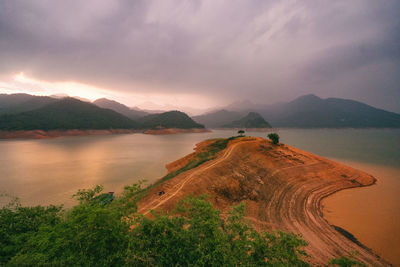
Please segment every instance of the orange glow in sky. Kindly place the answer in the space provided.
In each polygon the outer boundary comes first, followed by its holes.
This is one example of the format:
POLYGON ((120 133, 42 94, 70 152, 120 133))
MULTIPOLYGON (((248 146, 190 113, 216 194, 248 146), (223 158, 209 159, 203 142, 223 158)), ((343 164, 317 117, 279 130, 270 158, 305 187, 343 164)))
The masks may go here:
POLYGON ((10 94, 17 93, 25 93, 35 95, 51 96, 52 95, 65 95, 83 98, 92 101, 103 97, 117 101, 131 107, 137 106, 143 109, 165 110, 178 109, 194 114, 201 113, 201 110, 216 106, 218 103, 214 100, 198 94, 177 94, 155 93, 122 92, 107 90, 107 89, 91 85, 75 81, 47 81, 28 76, 22 72, 12 75, 8 80, 0 80, 0 93, 10 94))

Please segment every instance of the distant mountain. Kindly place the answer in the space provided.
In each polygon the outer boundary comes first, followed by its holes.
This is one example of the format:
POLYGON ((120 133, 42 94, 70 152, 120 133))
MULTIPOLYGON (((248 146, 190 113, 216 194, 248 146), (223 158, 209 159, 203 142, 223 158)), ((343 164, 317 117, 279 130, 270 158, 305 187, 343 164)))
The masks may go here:
POLYGON ((203 128, 205 126, 197 123, 185 113, 178 111, 170 111, 158 114, 154 114, 148 115, 139 119, 138 120, 142 128, 150 129, 163 128, 178 128, 182 129, 199 128, 203 128))
POLYGON ((322 99, 314 95, 304 95, 290 102, 272 105, 256 110, 275 127, 289 127, 312 128, 343 128, 347 127, 354 128, 362 128, 375 127, 379 128, 386 127, 400 127, 400 114, 378 109, 363 103, 351 100, 336 98, 332 98, 322 99))
POLYGON ((230 104, 224 107, 223 109, 233 111, 246 111, 251 107, 253 108, 257 106, 257 105, 252 102, 253 101, 247 100, 240 100, 242 101, 237 101, 230 104))
POLYGON ((217 128, 221 127, 226 124, 228 124, 235 120, 239 120, 244 114, 240 112, 229 111, 224 109, 223 110, 219 110, 217 111, 204 114, 205 115, 194 116, 193 119, 197 122, 204 125, 209 128, 217 128))
POLYGON ((107 99, 106 98, 102 98, 92 102, 96 105, 102 108, 110 109, 122 114, 132 119, 137 119, 145 116, 150 114, 146 112, 136 109, 132 109, 116 101, 107 99))
POLYGON ((69 96, 68 94, 60 93, 58 94, 53 94, 48 97, 59 99, 67 98, 69 97, 74 98, 80 100, 84 102, 89 102, 91 103, 92 101, 86 98, 85 98, 78 96, 69 96))
POLYGON ((35 96, 27 94, 0 94, 0 114, 13 114, 36 109, 44 106, 50 103, 57 101, 57 99, 51 97, 43 96, 35 96))
POLYGON ((112 110, 100 108, 93 104, 81 101, 74 98, 65 98, 51 103, 37 109, 16 114, 6 114, 0 116, 0 130, 33 130, 38 129, 45 130, 64 129, 62 130, 73 129, 132 129, 139 128, 138 123, 112 110))
POLYGON ((271 128, 271 125, 267 122, 264 119, 261 115, 255 112, 249 112, 246 116, 238 120, 236 120, 228 124, 223 125, 222 127, 225 128, 271 128))

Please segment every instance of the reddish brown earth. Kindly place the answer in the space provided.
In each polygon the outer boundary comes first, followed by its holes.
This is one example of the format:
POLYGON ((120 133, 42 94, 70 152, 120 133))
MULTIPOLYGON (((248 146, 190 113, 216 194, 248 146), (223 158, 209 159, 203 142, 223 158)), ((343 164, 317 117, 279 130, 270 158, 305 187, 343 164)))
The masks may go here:
POLYGON ((197 133, 210 132, 210 130, 209 129, 201 128, 183 129, 173 128, 169 128, 165 129, 161 129, 147 130, 142 133, 148 134, 159 135, 171 134, 186 133, 197 133))
POLYGON ((142 130, 118 129, 100 130, 76 130, 52 130, 48 131, 40 130, 31 130, 9 131, 0 131, 0 139, 44 139, 55 138, 65 136, 74 136, 97 135, 124 134, 133 133, 141 133, 158 135, 167 134, 188 133, 192 133, 209 132, 209 129, 171 129, 149 130, 144 131, 142 130))
POLYGON ((10 131, 0 131, 0 139, 16 139, 20 138, 29 139, 44 139, 55 138, 63 136, 73 136, 96 135, 101 135, 118 134, 137 133, 141 131, 136 130, 120 129, 98 130, 79 130, 75 129, 73 130, 52 130, 48 131, 40 130, 32 130, 10 131))
MULTIPOLYGON (((181 198, 191 194, 197 195, 208 194, 213 204, 223 212, 227 211, 230 206, 242 202, 246 202, 246 218, 253 223, 257 230, 267 230, 276 229, 301 234, 303 238, 309 242, 306 250, 312 257, 307 260, 314 265, 324 265, 333 257, 346 256, 355 251, 359 253, 357 258, 369 266, 390 266, 387 262, 362 245, 347 238, 339 232, 323 218, 321 203, 322 199, 340 190, 357 187, 373 185, 376 179, 370 175, 352 168, 286 145, 274 145, 266 139, 246 137, 231 141, 226 149, 220 152, 215 159, 183 173, 167 181, 152 189, 148 193, 139 203, 139 212, 147 215, 151 209, 162 209, 169 212, 181 198), (164 191, 165 195, 157 196, 159 191, 164 191)), ((169 171, 173 171, 185 165, 200 151, 205 148, 205 143, 199 143, 195 152, 167 166, 169 171)))

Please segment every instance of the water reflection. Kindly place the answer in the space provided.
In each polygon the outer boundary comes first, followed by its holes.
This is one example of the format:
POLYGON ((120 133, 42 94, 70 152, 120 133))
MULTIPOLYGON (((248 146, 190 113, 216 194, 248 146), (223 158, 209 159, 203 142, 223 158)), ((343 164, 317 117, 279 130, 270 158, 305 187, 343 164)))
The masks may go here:
MULTIPOLYGON (((151 182, 166 174, 165 165, 193 151, 194 145, 205 139, 219 137, 228 137, 234 135, 236 131, 216 131, 209 133, 166 135, 157 136, 137 134, 75 137, 68 137, 44 140, 0 140, 0 191, 20 197, 24 205, 49 204, 64 204, 68 207, 74 203, 70 196, 81 188, 90 188, 97 184, 103 184, 106 191, 119 192, 124 185, 134 183, 141 179, 146 179, 151 182)), ((378 186, 360 189, 342 191, 327 199, 325 204, 329 221, 350 231, 364 243, 400 266, 400 259, 398 254, 400 241, 400 169, 400 130, 380 129, 358 130, 354 129, 282 129, 279 132, 282 142, 323 156, 340 160, 374 175, 379 179, 378 186)), ((267 137, 265 132, 252 132, 248 135, 267 137)))

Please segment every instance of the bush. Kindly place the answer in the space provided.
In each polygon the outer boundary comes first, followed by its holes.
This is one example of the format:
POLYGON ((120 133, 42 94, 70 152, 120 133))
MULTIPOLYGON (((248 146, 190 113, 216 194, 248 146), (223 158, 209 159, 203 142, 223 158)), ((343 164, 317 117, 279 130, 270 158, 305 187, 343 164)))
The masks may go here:
POLYGON ((271 133, 267 135, 269 136, 268 137, 273 143, 274 144, 278 144, 279 142, 280 137, 279 136, 277 133, 271 133))
POLYGON ((245 205, 241 204, 232 208, 226 221, 221 219, 219 211, 214 208, 210 202, 206 201, 205 197, 197 198, 190 197, 179 202, 173 213, 168 215, 156 214, 153 220, 142 216, 138 217, 132 232, 133 236, 130 246, 132 254, 128 258, 129 264, 136 266, 187 266, 191 265, 199 266, 309 266, 300 258, 306 253, 301 249, 307 243, 294 234, 287 234, 282 232, 262 233, 255 231, 253 227, 244 220, 245 205))
POLYGON ((43 207, 39 206, 31 207, 22 207, 18 201, 16 201, 11 203, 11 205, 4 207, 0 209, 0 266, 8 262, 13 257, 18 254, 27 241, 31 239, 32 235, 38 232, 41 227, 50 227, 56 225, 61 222, 61 217, 63 214, 61 206, 53 206, 43 207))
POLYGON ((362 266, 366 266, 365 264, 361 262, 354 258, 354 256, 350 255, 350 258, 343 256, 336 258, 330 260, 329 263, 331 265, 342 267, 362 266))
POLYGON ((180 201, 174 211, 167 215, 153 213, 153 220, 136 213, 136 204, 137 194, 141 189, 140 185, 126 186, 121 196, 105 206, 91 200, 95 195, 100 193, 100 186, 90 190, 80 190, 76 197, 82 202, 68 211, 62 212, 60 208, 53 207, 15 208, 6 207, 1 210, 0 217, 1 234, 6 234, 6 239, 2 238, 0 265, 21 266, 179 266, 195 265, 200 266, 308 266, 301 258, 305 253, 302 248, 307 243, 295 235, 279 232, 258 232, 244 220, 244 204, 232 208, 226 221, 221 219, 220 214, 205 197, 196 198, 190 197, 180 201))

